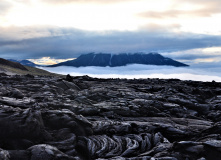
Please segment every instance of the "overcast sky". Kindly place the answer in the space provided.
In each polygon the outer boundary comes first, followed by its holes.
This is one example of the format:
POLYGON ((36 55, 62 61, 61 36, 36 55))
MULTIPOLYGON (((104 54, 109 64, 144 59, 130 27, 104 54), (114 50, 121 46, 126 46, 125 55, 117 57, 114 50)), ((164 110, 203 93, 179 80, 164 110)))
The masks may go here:
POLYGON ((165 56, 188 63, 213 62, 221 62, 221 1, 219 0, 122 0, 0 0, 0 57, 6 58, 23 59, 58 59, 75 58, 83 53, 94 52, 106 52, 110 53, 133 52, 158 52, 165 56))

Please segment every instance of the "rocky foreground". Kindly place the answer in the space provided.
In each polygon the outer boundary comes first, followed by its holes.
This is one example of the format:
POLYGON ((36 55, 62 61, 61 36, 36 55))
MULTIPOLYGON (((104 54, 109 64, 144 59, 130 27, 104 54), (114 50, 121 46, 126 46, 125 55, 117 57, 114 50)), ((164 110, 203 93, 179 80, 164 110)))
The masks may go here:
POLYGON ((86 76, 73 78, 69 76, 65 79, 60 79, 53 77, 44 77, 27 75, 25 76, 8 76, 3 73, 0 77, 0 160, 7 160, 81 160, 79 159, 88 160, 96 159, 103 160, 107 159, 122 160, 215 160, 221 160, 221 83, 209 82, 182 81, 175 79, 168 80, 154 79, 127 80, 125 79, 96 79, 86 76))

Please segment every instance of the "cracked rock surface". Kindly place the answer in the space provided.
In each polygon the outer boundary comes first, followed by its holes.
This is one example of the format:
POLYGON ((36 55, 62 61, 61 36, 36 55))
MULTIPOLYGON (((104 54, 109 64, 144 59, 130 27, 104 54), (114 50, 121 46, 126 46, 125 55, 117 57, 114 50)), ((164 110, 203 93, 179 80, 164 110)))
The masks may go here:
POLYGON ((74 77, 68 76, 62 80, 55 77, 31 76, 15 76, 0 75, 0 160, 102 160, 197 160, 220 160, 221 154, 221 83, 211 82, 181 81, 177 79, 135 79, 131 80, 123 79, 99 79, 86 76, 78 77, 74 77))

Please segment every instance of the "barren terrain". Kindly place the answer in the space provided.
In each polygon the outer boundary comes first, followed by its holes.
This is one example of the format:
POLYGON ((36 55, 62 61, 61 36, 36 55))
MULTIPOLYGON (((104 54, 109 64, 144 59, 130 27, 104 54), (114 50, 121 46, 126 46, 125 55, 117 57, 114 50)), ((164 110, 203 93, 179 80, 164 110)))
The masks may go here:
POLYGON ((1 74, 0 81, 0 159, 20 160, 38 160, 83 159, 87 160, 98 159, 103 160, 107 159, 138 160, 193 160, 197 159, 202 160, 206 159, 217 160, 221 158, 221 83, 211 82, 181 81, 177 79, 136 79, 132 80, 122 79, 99 79, 86 76, 80 77, 72 77, 68 76, 64 79, 59 78, 52 76, 10 75, 1 74))

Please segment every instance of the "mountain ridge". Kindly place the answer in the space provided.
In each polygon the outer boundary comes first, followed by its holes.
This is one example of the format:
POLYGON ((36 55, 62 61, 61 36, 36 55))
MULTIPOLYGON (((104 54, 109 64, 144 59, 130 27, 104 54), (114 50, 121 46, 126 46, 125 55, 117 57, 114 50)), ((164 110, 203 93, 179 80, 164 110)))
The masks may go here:
POLYGON ((20 60, 10 59, 6 59, 10 61, 19 63, 26 66, 34 67, 41 66, 39 65, 38 65, 30 61, 25 59, 26 60, 20 60))
POLYGON ((0 76, 3 75, 28 75, 45 76, 51 76, 60 77, 61 75, 54 73, 49 72, 45 70, 39 68, 28 66, 23 65, 17 62, 10 61, 2 58, 0 58, 0 76))
POLYGON ((27 68, 26 68, 22 65, 20 63, 11 61, 1 58, 0 59, 0 65, 8 66, 14 68, 27 71, 27 68))
POLYGON ((148 54, 142 53, 122 53, 118 54, 102 53, 93 53, 83 54, 81 55, 76 59, 64 62, 63 62, 53 65, 48 66, 48 67, 67 66, 79 67, 94 66, 104 67, 108 66, 112 67, 125 66, 131 64, 135 64, 154 65, 166 65, 178 67, 184 67, 189 66, 185 64, 163 56, 158 53, 153 52, 148 54))

